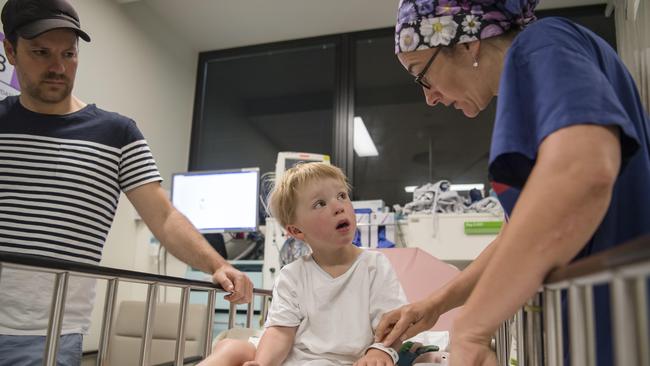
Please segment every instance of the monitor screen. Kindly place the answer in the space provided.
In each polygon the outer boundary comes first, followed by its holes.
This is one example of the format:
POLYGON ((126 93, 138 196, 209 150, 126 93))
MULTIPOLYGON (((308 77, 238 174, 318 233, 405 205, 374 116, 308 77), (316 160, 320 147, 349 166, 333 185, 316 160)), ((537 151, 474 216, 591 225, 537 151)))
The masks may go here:
POLYGON ((180 173, 172 175, 172 190, 171 197, 173 205, 190 220, 193 225, 202 233, 256 231, 258 222, 258 206, 259 168, 249 168, 247 169, 180 173))

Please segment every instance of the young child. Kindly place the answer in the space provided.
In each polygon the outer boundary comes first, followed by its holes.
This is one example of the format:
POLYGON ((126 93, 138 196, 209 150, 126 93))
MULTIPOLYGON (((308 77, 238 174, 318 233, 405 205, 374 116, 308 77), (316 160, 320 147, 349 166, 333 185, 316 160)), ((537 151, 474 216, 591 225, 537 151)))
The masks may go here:
POLYGON ((289 264, 281 270, 274 286, 273 296, 264 331, 256 350, 251 342, 226 339, 217 344, 212 355, 202 362, 201 366, 213 365, 262 366, 282 365, 291 366, 367 365, 392 365, 397 362, 397 354, 394 349, 373 343, 373 334, 382 314, 406 303, 406 297, 388 259, 380 252, 363 250, 352 244, 356 229, 356 218, 349 195, 350 186, 340 168, 324 163, 304 163, 286 171, 273 189, 269 200, 271 213, 286 230, 288 234, 309 244, 312 253, 289 264))

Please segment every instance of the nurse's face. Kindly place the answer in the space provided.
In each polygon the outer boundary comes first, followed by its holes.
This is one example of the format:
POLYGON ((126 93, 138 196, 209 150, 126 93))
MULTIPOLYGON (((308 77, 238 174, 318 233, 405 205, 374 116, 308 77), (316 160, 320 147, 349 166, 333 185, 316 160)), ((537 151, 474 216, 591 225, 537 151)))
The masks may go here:
MULTIPOLYGON (((443 49, 435 58, 423 75, 422 82, 431 88, 422 87, 427 104, 433 106, 439 103, 459 109, 468 117, 472 118, 477 116, 479 112, 486 108, 494 95, 483 76, 485 67, 473 67, 474 59, 472 53, 473 47, 467 47, 463 45, 457 45, 455 50, 443 49)), ((414 76, 418 75, 422 72, 434 53, 436 49, 418 51, 398 54, 398 59, 408 72, 414 76)))

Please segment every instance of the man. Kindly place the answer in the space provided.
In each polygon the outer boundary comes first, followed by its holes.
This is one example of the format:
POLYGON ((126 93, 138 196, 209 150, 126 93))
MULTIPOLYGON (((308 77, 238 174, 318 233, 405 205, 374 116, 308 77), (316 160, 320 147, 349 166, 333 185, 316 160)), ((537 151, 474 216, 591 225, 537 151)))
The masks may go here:
MULTIPOLYGON (((213 280, 231 293, 226 299, 235 303, 250 303, 253 285, 246 276, 232 267, 210 246, 185 217, 172 206, 160 184, 161 178, 147 144, 134 122, 126 117, 99 109, 93 104, 86 104, 72 94, 78 60, 78 37, 88 42, 91 38, 80 27, 79 16, 66 0, 9 0, 1 11, 5 36, 4 45, 7 58, 14 68, 23 94, 0 101, 0 250, 37 255, 92 264, 99 264, 104 243, 116 210, 120 192, 124 192, 153 233, 175 257, 212 275, 213 280)), ((3 269, 0 281, 0 365, 41 365, 53 280, 50 275, 3 269)), ((80 365, 82 333, 87 332, 94 298, 94 281, 73 277, 69 283, 61 340, 59 344, 59 364, 80 365)))

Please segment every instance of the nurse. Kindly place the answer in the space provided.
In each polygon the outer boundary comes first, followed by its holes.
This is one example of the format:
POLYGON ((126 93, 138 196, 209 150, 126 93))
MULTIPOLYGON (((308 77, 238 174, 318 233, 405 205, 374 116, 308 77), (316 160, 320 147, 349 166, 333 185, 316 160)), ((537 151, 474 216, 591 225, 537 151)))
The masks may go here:
MULTIPOLYGON (((376 338, 388 345, 398 338, 407 338, 432 327, 440 315, 453 308, 465 305, 454 323, 451 346, 452 365, 496 365, 496 360, 488 345, 498 326, 534 294, 550 271, 580 258, 592 255, 650 231, 650 185, 649 120, 633 80, 615 51, 603 40, 590 31, 564 18, 536 19, 533 12, 537 0, 402 0, 399 5, 395 49, 400 62, 422 88, 427 104, 434 106, 439 103, 459 109, 468 117, 475 117, 498 95, 489 162, 489 177, 506 212, 507 222, 500 234, 469 267, 451 282, 422 301, 404 306, 386 314, 377 329, 376 338)), ((595 289, 598 364, 613 364, 606 290, 595 289)))

